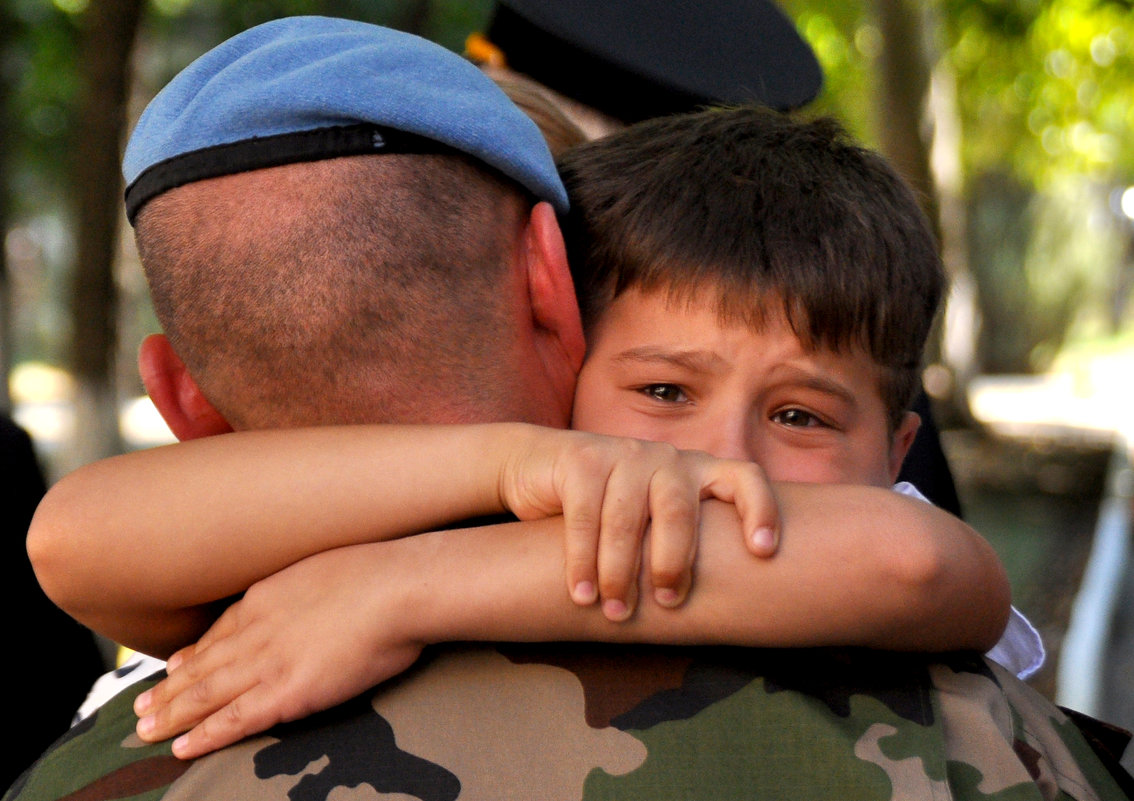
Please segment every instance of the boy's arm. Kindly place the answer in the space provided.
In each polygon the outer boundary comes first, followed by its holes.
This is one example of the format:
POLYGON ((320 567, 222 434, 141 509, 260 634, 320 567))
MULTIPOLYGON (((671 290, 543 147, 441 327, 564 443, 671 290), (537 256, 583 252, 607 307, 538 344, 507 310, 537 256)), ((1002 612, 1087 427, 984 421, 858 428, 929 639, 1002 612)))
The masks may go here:
POLYGON ((235 698, 240 702, 210 718, 174 748, 180 757, 201 753, 269 726, 334 704, 405 669, 427 643, 461 640, 582 640, 770 646, 852 645, 909 650, 987 649, 999 638, 1008 616, 1009 594, 1003 568, 987 544, 960 521, 925 503, 875 488, 830 485, 779 485, 784 541, 775 560, 751 560, 744 550, 734 509, 712 501, 704 504, 695 591, 678 611, 645 603, 628 623, 612 624, 591 608, 576 608, 560 589, 563 580, 562 523, 557 519, 426 534, 389 543, 358 546, 320 554, 262 582, 223 617, 201 646, 180 654, 169 679, 139 701, 138 712, 147 715, 139 731, 148 739, 161 739, 187 729, 235 698), (326 620, 337 620, 333 638, 327 637, 326 620))
POLYGON ((497 489, 486 479, 491 451, 480 426, 448 429, 444 437, 431 435, 433 427, 371 427, 252 432, 216 436, 111 458, 82 467, 54 484, 37 511, 28 534, 28 551, 45 592, 69 614, 112 639, 149 652, 162 653, 168 643, 191 643, 215 620, 214 603, 246 590, 251 584, 311 554, 339 546, 391 538, 442 526, 451 521, 501 511, 497 489), (467 464, 468 470, 452 470, 444 482, 424 479, 438 463, 467 464), (372 431, 383 435, 383 448, 374 448, 372 431))
POLYGON ((776 647, 855 646, 897 650, 940 651, 992 648, 1009 619, 1010 590, 1002 564, 987 542, 961 521, 929 504, 880 488, 844 485, 776 484, 784 539, 775 559, 750 559, 744 550, 735 511, 729 505, 709 500, 702 505, 701 536, 696 565, 696 587, 680 610, 644 604, 626 624, 614 625, 588 610, 574 610, 563 594, 547 590, 561 580, 563 570, 558 519, 455 532, 435 532, 391 545, 414 561, 428 554, 430 571, 408 576, 403 587, 406 608, 427 610, 413 625, 418 639, 426 643, 462 640, 590 640, 692 644, 727 644, 776 647), (432 599, 440 580, 445 582, 444 598, 432 599))
POLYGON ((746 510, 751 532, 762 518, 774 520, 774 500, 758 468, 664 445, 518 424, 453 426, 355 426, 226 434, 108 459, 82 468, 56 484, 38 509, 28 537, 28 550, 45 591, 67 612, 111 639, 159 656, 198 638, 218 615, 217 605, 261 579, 309 555, 340 546, 395 538, 506 509, 525 519, 567 513, 571 587, 586 583, 592 594, 576 592, 576 601, 589 604, 600 591, 605 603, 626 598, 636 576, 642 532, 651 517, 658 545, 651 563, 656 585, 673 591, 662 599, 679 604, 689 584, 698 501, 710 495, 735 501, 746 510))

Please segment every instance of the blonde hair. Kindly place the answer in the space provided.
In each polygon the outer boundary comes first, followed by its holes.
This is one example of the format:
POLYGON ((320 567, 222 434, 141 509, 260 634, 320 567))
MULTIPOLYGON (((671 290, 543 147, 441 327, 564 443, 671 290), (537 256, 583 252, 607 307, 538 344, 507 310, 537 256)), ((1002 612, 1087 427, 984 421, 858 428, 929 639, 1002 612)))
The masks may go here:
POLYGON ((525 114, 535 122, 544 136, 553 157, 558 158, 565 150, 589 140, 584 131, 569 118, 542 85, 527 77, 507 69, 494 67, 482 67, 486 73, 525 114))

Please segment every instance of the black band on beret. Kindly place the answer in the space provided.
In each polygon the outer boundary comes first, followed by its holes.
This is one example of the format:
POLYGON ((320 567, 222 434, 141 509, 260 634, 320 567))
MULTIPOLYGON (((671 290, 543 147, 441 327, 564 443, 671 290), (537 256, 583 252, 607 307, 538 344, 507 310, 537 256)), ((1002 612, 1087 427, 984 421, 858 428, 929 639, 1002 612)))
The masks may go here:
POLYGON ((369 124, 347 125, 243 140, 185 153, 155 164, 144 171, 125 191, 125 201, 128 220, 132 224, 143 205, 155 197, 176 187, 202 180, 276 166, 341 157, 382 153, 412 154, 417 153, 437 154, 454 152, 452 148, 423 136, 369 124))

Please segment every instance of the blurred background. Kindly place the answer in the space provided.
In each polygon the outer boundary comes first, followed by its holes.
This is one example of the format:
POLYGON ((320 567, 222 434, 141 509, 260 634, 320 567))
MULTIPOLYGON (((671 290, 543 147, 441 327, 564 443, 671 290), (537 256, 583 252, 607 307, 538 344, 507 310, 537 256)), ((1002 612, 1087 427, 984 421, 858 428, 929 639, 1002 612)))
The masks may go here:
MULTIPOLYGON (((925 378, 968 520, 991 540, 1008 566, 1018 606, 1040 626, 1052 657, 1033 683, 1041 692, 1088 713, 1134 728, 1133 592, 1127 562, 1130 497, 1128 446, 1134 426, 1134 3, 1124 0, 779 0, 818 56, 826 77, 820 98, 803 111, 834 113, 863 141, 882 150, 917 187, 937 227, 953 285, 946 314, 934 338, 925 378)), ((86 461, 171 439, 144 398, 133 359, 140 338, 157 330, 121 206, 120 147, 133 120, 155 91, 197 55, 237 31, 281 15, 316 13, 363 19, 418 33, 460 52, 467 34, 484 29, 492 0, 0 0, 0 373, 0 406, 31 434, 49 482, 86 461)))

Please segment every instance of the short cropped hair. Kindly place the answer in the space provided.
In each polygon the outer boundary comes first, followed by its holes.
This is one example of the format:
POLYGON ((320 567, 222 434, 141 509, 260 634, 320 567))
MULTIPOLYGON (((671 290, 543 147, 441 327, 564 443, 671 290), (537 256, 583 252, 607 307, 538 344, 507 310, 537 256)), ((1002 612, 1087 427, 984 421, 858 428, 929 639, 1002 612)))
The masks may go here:
POLYGON ((572 205, 563 227, 586 329, 591 332, 614 298, 627 289, 660 290, 686 300, 705 291, 715 293, 721 317, 759 328, 769 314, 781 312, 806 347, 839 350, 860 346, 882 369, 882 396, 895 430, 916 391, 924 345, 944 291, 945 276, 932 231, 910 188, 880 155, 856 145, 833 119, 803 120, 757 108, 721 108, 650 120, 566 152, 558 162, 572 205))
POLYGON ((531 203, 515 185, 459 155, 369 155, 295 164, 189 184, 156 197, 140 213, 135 233, 159 323, 209 401, 237 428, 360 422, 416 422, 428 419, 461 419, 464 411, 498 408, 511 383, 498 350, 507 312, 500 288, 518 227, 531 203))

